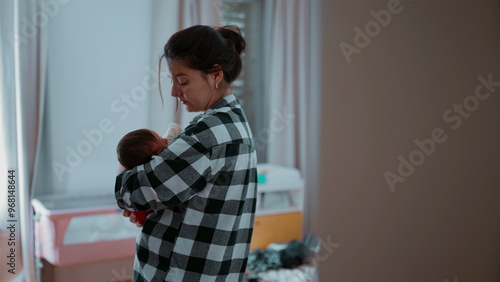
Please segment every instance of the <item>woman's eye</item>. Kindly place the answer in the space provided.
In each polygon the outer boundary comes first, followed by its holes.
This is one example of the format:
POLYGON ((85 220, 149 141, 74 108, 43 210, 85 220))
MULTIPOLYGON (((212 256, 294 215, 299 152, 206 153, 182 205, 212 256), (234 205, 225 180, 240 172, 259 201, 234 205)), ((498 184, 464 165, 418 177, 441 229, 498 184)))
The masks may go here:
POLYGON ((177 80, 178 84, 182 86, 182 85, 186 85, 187 84, 187 80, 181 80, 179 79, 177 80))

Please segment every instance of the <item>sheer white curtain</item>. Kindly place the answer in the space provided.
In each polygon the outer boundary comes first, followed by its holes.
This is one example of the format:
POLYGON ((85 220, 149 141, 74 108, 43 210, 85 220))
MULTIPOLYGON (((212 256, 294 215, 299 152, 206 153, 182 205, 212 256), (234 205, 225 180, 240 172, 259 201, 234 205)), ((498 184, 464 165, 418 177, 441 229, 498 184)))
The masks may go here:
MULTIPOLYGON (((194 25, 200 24, 214 26, 219 26, 221 22, 222 10, 222 0, 171 0, 169 1, 155 1, 154 5, 153 32, 153 52, 152 65, 157 65, 160 57, 163 53, 163 48, 172 34, 178 31, 194 25)), ((171 85, 169 80, 165 79, 168 70, 166 61, 163 61, 161 68, 162 73, 161 88, 164 101, 164 104, 158 103, 159 99, 153 97, 150 107, 150 124, 153 129, 163 132, 167 129, 168 123, 175 122, 184 127, 199 113, 191 113, 187 112, 181 103, 176 110, 176 100, 170 97, 171 85)), ((154 90, 153 96, 159 95, 159 91, 154 90)))
POLYGON ((272 134, 269 138, 267 155, 270 163, 300 168, 305 166, 305 146, 309 137, 307 123, 310 91, 308 83, 310 74, 309 45, 309 5, 307 1, 297 0, 275 0, 266 2, 265 15, 266 25, 269 40, 265 47, 265 53, 269 57, 264 61, 269 65, 265 68, 268 72, 265 76, 266 89, 269 94, 269 126, 272 134))
MULTIPOLYGON (((221 22, 222 9, 222 0, 179 0, 179 22, 178 26, 180 31, 191 26, 200 24, 202 25, 219 26, 221 22)), ((175 117, 175 121, 185 127, 198 113, 188 113, 185 109, 180 103, 175 117)))
MULTIPOLYGON (((14 6, 13 1, 4 1, 0 3, 0 135, 0 173, 0 178, 3 182, 0 186, 0 194, 2 195, 0 203, 0 240, 0 252, 2 256, 0 260, 2 267, 0 274, 0 281, 8 281, 15 276, 4 270, 8 261, 3 254, 10 254, 10 247, 4 243, 10 236, 7 226, 8 213, 6 212, 8 208, 8 203, 6 199, 3 195, 7 195, 7 170, 16 168, 17 163, 15 151, 16 150, 15 121, 14 66, 14 46, 9 41, 8 35, 13 33, 14 29, 14 19, 13 14, 14 6)), ((20 258, 20 250, 16 250, 15 256, 20 258)), ((20 264, 18 269, 22 269, 22 264, 20 264)), ((19 231, 15 234, 19 237, 19 231)))
POLYGON ((268 125, 269 131, 267 151, 268 162, 300 169, 306 181, 305 204, 305 228, 309 230, 310 220, 309 211, 314 202, 311 184, 315 180, 310 178, 313 174, 308 172, 314 169, 314 161, 311 153, 310 140, 316 137, 311 134, 314 128, 314 114, 318 114, 313 109, 310 79, 311 75, 310 45, 311 43, 310 2, 301 0, 274 0, 265 2, 265 37, 267 41, 264 48, 265 60, 265 87, 269 100, 268 125))
MULTIPOLYGON (((6 180, 7 169, 15 170, 16 187, 15 192, 17 198, 14 217, 16 229, 16 252, 22 251, 22 256, 18 253, 16 259, 16 275, 24 281, 35 281, 33 224, 31 203, 32 191, 32 184, 37 153, 40 128, 40 119, 42 106, 46 64, 46 36, 44 27, 49 19, 48 15, 41 11, 38 1, 34 0, 0 2, 1 17, 0 21, 1 45, 0 50, 1 78, 1 94, 0 98, 2 127, 1 148, 5 160, 1 168, 2 180, 6 180)), ((2 222, 6 220, 6 207, 2 206, 2 222)), ((0 205, 6 205, 7 200, 3 196, 0 205)), ((2 191, 2 195, 7 195, 7 191, 2 191)), ((2 276, 7 271, 2 271, 2 276)))
POLYGON ((218 26, 221 22, 222 6, 223 5, 222 0, 180 0, 179 13, 180 14, 179 21, 179 25, 181 29, 189 27, 198 24, 214 26, 218 26))

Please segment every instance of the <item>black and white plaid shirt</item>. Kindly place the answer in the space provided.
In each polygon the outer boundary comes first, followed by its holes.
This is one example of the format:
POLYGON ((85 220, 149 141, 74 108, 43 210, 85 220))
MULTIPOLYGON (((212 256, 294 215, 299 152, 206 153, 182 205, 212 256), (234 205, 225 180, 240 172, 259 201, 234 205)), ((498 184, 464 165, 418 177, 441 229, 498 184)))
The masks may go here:
POLYGON ((256 156, 252 134, 241 107, 235 96, 232 94, 219 100, 208 110, 195 118, 185 130, 178 135, 170 145, 148 163, 120 173, 116 178, 115 194, 119 207, 130 210, 156 211, 148 217, 136 242, 136 255, 134 265, 134 281, 242 281, 246 267, 253 227, 256 202, 256 156))

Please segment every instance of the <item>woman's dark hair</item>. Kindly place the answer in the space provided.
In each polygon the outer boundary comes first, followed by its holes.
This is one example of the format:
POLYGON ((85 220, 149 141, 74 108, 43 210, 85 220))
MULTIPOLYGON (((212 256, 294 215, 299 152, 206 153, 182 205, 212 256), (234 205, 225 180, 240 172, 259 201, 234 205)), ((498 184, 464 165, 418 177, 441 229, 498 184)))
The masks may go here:
POLYGON ((229 84, 233 82, 240 74, 242 67, 241 53, 245 50, 246 43, 242 36, 239 28, 235 26, 225 26, 214 28, 202 25, 196 25, 177 32, 169 39, 164 48, 164 53, 160 59, 159 65, 161 70, 161 61, 165 57, 168 61, 172 59, 181 60, 188 67, 201 71, 206 74, 221 70, 213 67, 218 64, 222 69, 224 76, 224 80, 229 84))
POLYGON ((130 169, 141 164, 143 164, 151 160, 151 156, 154 155, 155 145, 156 147, 157 138, 150 130, 144 129, 140 129, 127 133, 119 142, 117 146, 117 154, 118 160, 123 167, 130 169))

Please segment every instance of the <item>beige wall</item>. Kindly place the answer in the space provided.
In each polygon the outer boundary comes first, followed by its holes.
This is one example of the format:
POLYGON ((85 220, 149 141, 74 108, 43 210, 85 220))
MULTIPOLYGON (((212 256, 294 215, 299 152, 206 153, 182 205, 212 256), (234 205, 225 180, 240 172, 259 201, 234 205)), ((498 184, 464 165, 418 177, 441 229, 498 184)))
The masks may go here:
POLYGON ((352 55, 349 64, 339 46, 342 41, 354 46, 355 25, 364 30, 366 24, 375 19, 369 11, 379 11, 396 2, 386 0, 368 1, 336 1, 322 0, 320 4, 322 29, 319 34, 323 41, 321 47, 322 74, 320 78, 322 134, 319 139, 320 158, 317 226, 324 241, 332 244, 322 249, 319 257, 321 281, 355 282, 400 281, 500 281, 500 1, 402 1, 393 10, 390 22, 377 33, 374 28, 370 43, 352 55), (437 130, 435 151, 424 157, 423 162, 391 189, 384 176, 386 170, 398 175, 399 155, 407 160, 411 154, 419 162, 416 141, 433 137, 432 130, 437 130), (499 85, 489 89, 480 86, 479 95, 494 92, 488 97, 474 98, 479 76, 486 78, 490 75, 499 85), (454 104, 464 104, 472 111, 465 110, 461 125, 457 121, 460 114, 453 112, 454 104), (449 121, 442 117, 447 112, 449 121))

